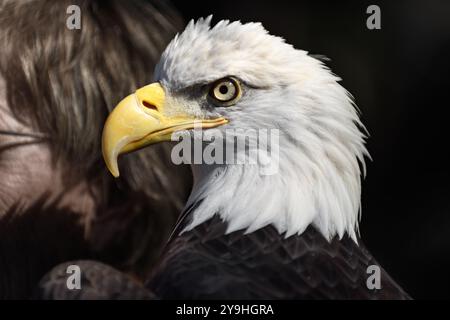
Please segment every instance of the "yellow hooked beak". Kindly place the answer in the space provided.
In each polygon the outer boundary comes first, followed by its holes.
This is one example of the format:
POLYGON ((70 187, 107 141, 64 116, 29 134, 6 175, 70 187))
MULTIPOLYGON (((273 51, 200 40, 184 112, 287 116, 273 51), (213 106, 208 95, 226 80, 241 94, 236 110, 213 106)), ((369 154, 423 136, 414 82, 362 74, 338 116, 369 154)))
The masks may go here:
POLYGON ((164 141, 170 141, 173 132, 181 130, 186 130, 194 128, 213 128, 224 124, 228 122, 225 118, 221 117, 214 119, 203 120, 187 115, 165 116, 165 114, 173 114, 170 109, 174 110, 176 106, 171 106, 166 103, 164 88, 158 83, 154 83, 138 89, 135 93, 128 96, 121 101, 115 108, 108 117, 103 130, 102 141, 102 151, 105 162, 109 170, 114 177, 119 177, 119 172, 117 160, 118 155, 140 149, 148 145, 164 141))

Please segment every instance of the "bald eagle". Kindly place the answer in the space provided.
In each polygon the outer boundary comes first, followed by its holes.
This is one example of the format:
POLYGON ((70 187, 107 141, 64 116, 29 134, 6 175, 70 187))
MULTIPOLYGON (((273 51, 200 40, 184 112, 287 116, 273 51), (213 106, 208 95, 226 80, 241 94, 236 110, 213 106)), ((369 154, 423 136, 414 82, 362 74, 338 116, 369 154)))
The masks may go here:
MULTIPOLYGON (((228 144, 246 130, 279 130, 278 153, 278 171, 274 174, 261 174, 260 163, 192 163, 194 185, 184 211, 147 286, 162 298, 199 298, 292 299, 303 298, 326 299, 405 299, 409 297, 378 264, 361 242, 358 230, 360 207, 361 178, 365 173, 364 159, 368 154, 365 145, 365 132, 350 94, 338 83, 339 79, 321 61, 286 43, 282 38, 270 35, 260 24, 221 21, 211 28, 211 17, 188 23, 184 32, 174 38, 163 53, 155 71, 155 83, 145 86, 122 100, 109 116, 104 128, 102 145, 105 162, 113 175, 119 176, 117 161, 118 155, 169 139, 179 130, 193 131, 196 126, 205 130, 220 130, 228 144), (371 265, 379 267, 381 287, 373 288, 367 285, 371 265)), ((236 148, 237 157, 248 150, 236 148)))
POLYGON ((0 40, 4 45, 0 46, 0 299, 29 299, 43 275, 59 263, 76 259, 97 259, 142 280, 146 278, 169 235, 188 196, 191 183, 191 174, 188 166, 176 166, 165 160, 170 154, 169 145, 160 145, 159 151, 151 150, 128 157, 128 163, 122 162, 121 170, 128 173, 118 184, 103 167, 100 143, 103 125, 111 109, 128 93, 152 81, 151 70, 155 67, 161 53, 182 24, 181 16, 164 0, 137 0, 133 1, 107 0, 18 1, 0 0, 0 40), (82 14, 82 29, 70 30, 66 27, 66 10, 72 5, 80 6, 82 14), (149 167, 144 177, 133 168, 149 167), (128 65, 119 61, 134 61, 128 65), (161 188, 151 187, 157 183, 161 188))

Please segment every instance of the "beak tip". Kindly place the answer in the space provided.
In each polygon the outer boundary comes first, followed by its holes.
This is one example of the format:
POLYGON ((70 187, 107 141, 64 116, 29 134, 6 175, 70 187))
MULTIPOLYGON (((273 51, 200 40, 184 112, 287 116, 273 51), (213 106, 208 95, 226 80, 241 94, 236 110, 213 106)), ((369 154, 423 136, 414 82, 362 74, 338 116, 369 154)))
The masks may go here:
POLYGON ((120 175, 120 173, 118 167, 117 161, 105 161, 106 163, 107 168, 114 178, 118 178, 120 175))
POLYGON ((108 166, 108 169, 111 174, 114 178, 119 178, 120 174, 119 170, 117 169, 109 168, 108 166))
POLYGON ((120 174, 118 171, 116 172, 111 171, 111 175, 112 174, 114 178, 119 178, 120 174))
POLYGON ((119 171, 118 165, 117 156, 114 155, 114 153, 105 152, 105 149, 103 149, 103 155, 104 161, 109 172, 112 174, 114 178, 118 178, 120 174, 119 171))

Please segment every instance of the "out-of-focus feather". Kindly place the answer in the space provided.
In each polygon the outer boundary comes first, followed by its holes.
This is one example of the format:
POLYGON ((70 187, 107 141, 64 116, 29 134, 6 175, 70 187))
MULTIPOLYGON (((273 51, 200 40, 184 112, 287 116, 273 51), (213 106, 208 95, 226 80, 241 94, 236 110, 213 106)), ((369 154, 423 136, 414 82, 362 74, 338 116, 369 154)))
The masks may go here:
POLYGON ((129 276, 105 264, 96 261, 84 260, 72 261, 63 263, 55 267, 42 278, 35 293, 35 298, 49 300, 135 300, 154 299, 155 297, 152 293, 129 276), (67 273, 68 267, 72 265, 79 266, 80 274, 80 289, 75 288, 69 289, 67 283, 70 274, 67 273))

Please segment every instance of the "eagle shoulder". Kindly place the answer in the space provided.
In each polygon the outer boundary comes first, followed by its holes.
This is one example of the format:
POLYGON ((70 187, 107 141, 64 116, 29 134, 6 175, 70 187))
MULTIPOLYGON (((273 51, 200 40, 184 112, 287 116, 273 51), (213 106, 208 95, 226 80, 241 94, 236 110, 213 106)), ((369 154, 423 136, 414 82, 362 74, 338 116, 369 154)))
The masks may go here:
POLYGON ((302 234, 284 238, 273 226, 267 226, 252 233, 246 234, 242 231, 225 234, 226 224, 217 216, 191 230, 174 237, 169 243, 153 276, 146 285, 161 298, 166 299, 408 299, 409 297, 390 277, 380 266, 381 289, 369 289, 365 283, 370 275, 367 271, 368 266, 378 264, 367 249, 361 244, 356 244, 351 238, 333 239, 330 243, 315 229, 310 226, 302 234))

